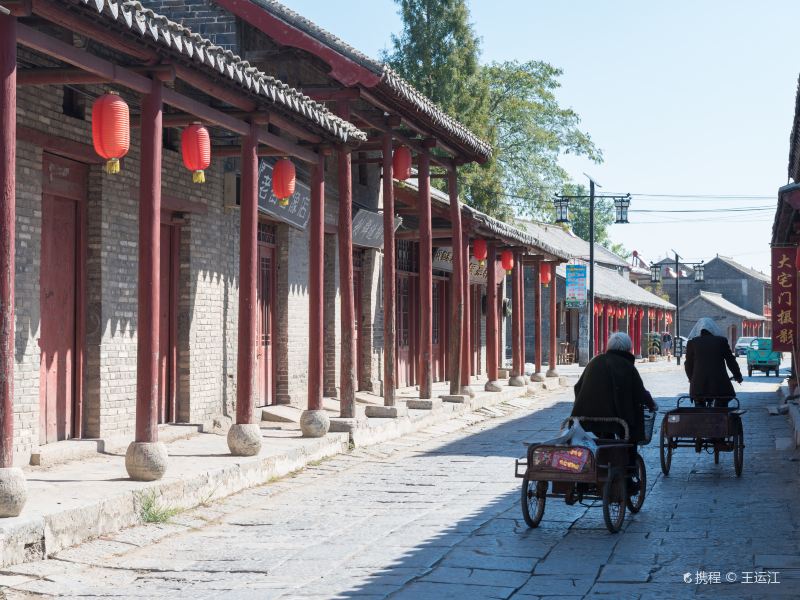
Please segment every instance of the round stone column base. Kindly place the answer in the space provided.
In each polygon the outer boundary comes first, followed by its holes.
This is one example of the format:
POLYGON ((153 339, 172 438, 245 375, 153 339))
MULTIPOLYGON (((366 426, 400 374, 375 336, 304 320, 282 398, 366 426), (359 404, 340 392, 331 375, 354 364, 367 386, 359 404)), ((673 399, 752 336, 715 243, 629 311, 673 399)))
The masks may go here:
POLYGON ((519 375, 517 376, 513 376, 509 378, 509 385, 515 387, 523 387, 527 385, 526 380, 524 376, 519 375))
POLYGON ((325 436, 329 430, 330 426, 330 420, 327 414, 324 410, 306 410, 301 414, 300 421, 300 425, 303 437, 317 438, 325 436))
POLYGON ((485 391, 490 392, 502 392, 502 386, 500 382, 496 380, 492 381, 487 381, 485 385, 485 391))
POLYGON ((130 443, 126 452, 125 461, 126 469, 130 478, 137 481, 154 481, 162 478, 167 469, 168 455, 165 445, 160 442, 134 442, 130 443))
POLYGON ((549 369, 546 373, 546 377, 549 378, 559 377, 559 375, 556 369, 549 369))
POLYGON ((536 372, 531 375, 531 381, 534 382, 543 382, 545 379, 545 375, 544 375, 540 372, 536 372))
POLYGON ((463 395, 467 396, 471 398, 474 398, 476 394, 474 389, 469 385, 467 385, 462 387, 461 395, 463 395))
POLYGON ((10 467, 12 468, 0 468, 0 517, 15 517, 20 514, 27 500, 27 486, 25 476, 21 468, 10 467))
POLYGON ((232 455, 237 456, 253 456, 259 454, 262 444, 261 431, 258 424, 244 423, 246 424, 233 424, 230 428, 227 435, 227 441, 229 449, 232 455))

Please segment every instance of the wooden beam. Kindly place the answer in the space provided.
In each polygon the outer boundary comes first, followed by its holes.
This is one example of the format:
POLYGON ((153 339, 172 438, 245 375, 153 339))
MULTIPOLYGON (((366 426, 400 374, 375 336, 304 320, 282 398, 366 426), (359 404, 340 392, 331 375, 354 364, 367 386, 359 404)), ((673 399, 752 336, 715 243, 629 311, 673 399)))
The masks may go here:
MULTIPOLYGON (((212 146, 212 158, 217 157, 221 158, 228 157, 237 157, 241 155, 241 146, 231 145, 227 146, 212 146)), ((257 155, 261 157, 280 156, 285 156, 285 153, 273 148, 260 146, 257 151, 257 155)))
MULTIPOLYGON (((419 239, 419 231, 416 230, 400 231, 395 234, 396 239, 413 240, 419 239)), ((443 229, 441 228, 431 229, 431 238, 450 238, 453 234, 453 230, 450 228, 443 229)))
POLYGON ((94 150, 93 146, 54 135, 49 132, 45 132, 21 125, 17 125, 17 138, 40 147, 52 153, 81 162, 92 164, 104 164, 106 161, 99 156, 94 150))
MULTIPOLYGON (((82 84, 96 84, 107 83, 110 81, 102 76, 89 73, 83 69, 69 68, 31 68, 18 70, 18 85, 23 86, 82 84)), ((152 67, 134 67, 129 69, 133 72, 144 75, 157 75, 161 81, 175 81, 175 68, 171 65, 156 65, 152 67)))
POLYGON ((312 99, 319 102, 347 100, 354 100, 360 98, 360 90, 357 88, 339 88, 317 87, 301 87, 302 93, 312 99))

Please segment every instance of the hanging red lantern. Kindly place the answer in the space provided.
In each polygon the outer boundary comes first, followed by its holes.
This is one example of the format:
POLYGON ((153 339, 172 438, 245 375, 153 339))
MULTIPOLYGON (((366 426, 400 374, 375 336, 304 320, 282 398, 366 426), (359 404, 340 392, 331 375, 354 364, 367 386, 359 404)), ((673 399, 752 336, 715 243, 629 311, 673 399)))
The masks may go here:
POLYGON ((551 265, 544 264, 540 271, 540 283, 545 287, 547 287, 551 281, 552 277, 552 269, 551 265))
POLYGON ((501 254, 501 264, 504 270, 508 272, 514 269, 514 258, 513 253, 509 250, 504 250, 501 254))
POLYGON ((398 180, 407 180, 411 175, 412 157, 410 149, 406 145, 401 145, 394 151, 392 161, 393 177, 398 180))
POLYGON ((187 169, 193 172, 192 178, 194 183, 205 183, 205 179, 204 170, 209 167, 211 159, 211 153, 210 138, 208 130, 199 123, 193 123, 182 131, 181 138, 181 145, 183 162, 187 169))
POLYGON ((92 105, 92 134, 94 148, 98 155, 107 160, 104 170, 109 174, 114 174, 120 171, 119 159, 127 154, 130 144, 130 130, 129 107, 119 95, 113 92, 109 92, 97 98, 92 105))
POLYGON ((487 256, 487 244, 486 240, 482 239, 476 239, 473 243, 473 254, 475 258, 479 263, 482 268, 485 263, 487 256))
POLYGON ((287 158, 283 158, 274 164, 272 176, 272 188, 273 194, 278 200, 279 205, 284 207, 288 206, 289 198, 295 193, 296 175, 296 170, 292 161, 287 158))

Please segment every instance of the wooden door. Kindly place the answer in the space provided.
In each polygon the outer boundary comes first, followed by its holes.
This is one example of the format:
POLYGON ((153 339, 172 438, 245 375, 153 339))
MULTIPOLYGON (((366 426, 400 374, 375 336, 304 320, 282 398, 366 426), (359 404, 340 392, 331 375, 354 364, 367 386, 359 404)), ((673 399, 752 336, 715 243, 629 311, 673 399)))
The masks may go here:
POLYGON ((85 212, 87 167, 80 163, 45 154, 43 160, 42 222, 40 268, 40 397, 39 440, 42 444, 70 438, 80 434, 80 378, 82 367, 82 317, 84 261, 82 222, 85 212))
POLYGON ((442 326, 441 311, 441 296, 442 282, 434 279, 432 287, 432 309, 431 320, 432 330, 431 373, 433 381, 442 381, 442 376, 441 341, 442 326))
POLYGON ((412 306, 412 291, 411 278, 406 275, 398 275, 396 284, 397 304, 396 336, 397 340, 397 387, 407 387, 413 384, 413 368, 414 356, 413 351, 412 306))
POLYGON ((354 366, 356 378, 356 390, 361 390, 361 364, 364 356, 363 341, 361 333, 362 329, 363 313, 362 293, 363 291, 362 273, 364 253, 364 249, 355 249, 353 252, 353 280, 355 335, 354 343, 356 356, 354 366))
POLYGON ((259 244, 258 281, 257 285, 258 289, 257 328, 258 390, 260 405, 270 405, 275 403, 276 396, 275 387, 274 337, 275 317, 275 279, 274 248, 270 246, 259 244))
POLYGON ((482 374, 480 353, 482 310, 482 286, 478 285, 470 285, 470 291, 471 295, 470 300, 470 319, 471 355, 471 375, 478 375, 482 374))
POLYGON ((159 311, 158 405, 157 410, 159 423, 176 422, 177 376, 177 316, 179 261, 180 227, 170 223, 171 215, 163 215, 160 233, 159 311))

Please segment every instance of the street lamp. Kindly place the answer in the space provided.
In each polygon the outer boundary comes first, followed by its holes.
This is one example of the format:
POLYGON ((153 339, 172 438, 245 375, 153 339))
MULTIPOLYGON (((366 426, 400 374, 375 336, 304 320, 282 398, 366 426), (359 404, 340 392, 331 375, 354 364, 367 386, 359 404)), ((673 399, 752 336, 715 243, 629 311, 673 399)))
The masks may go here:
MULTIPOLYGON (((615 207, 615 223, 620 224, 628 223, 628 209, 630 205, 631 198, 630 194, 620 195, 605 195, 595 196, 596 182, 589 176, 590 190, 589 195, 555 195, 553 202, 556 210, 556 223, 570 223, 568 209, 570 200, 589 199, 589 285, 587 303, 590 307, 594 307, 594 273, 595 199, 610 199, 614 201, 615 207)), ((594 330, 594 318, 589 318, 588 358, 592 359, 593 355, 595 331, 594 330)))
POLYGON ((695 282, 704 282, 704 265, 702 260, 701 262, 694 265, 694 278, 695 282))
MULTIPOLYGON (((679 258, 681 257, 673 250, 675 257, 675 303, 676 307, 675 330, 675 342, 677 350, 677 345, 680 341, 680 316, 679 283, 681 274, 679 258)), ((683 263, 694 269, 694 282, 704 282, 704 260, 697 263, 683 263)), ((677 365, 680 365, 681 354, 676 351, 676 359, 677 365)))
POLYGON ((651 283, 657 283, 661 281, 661 264, 652 264, 650 267, 651 275, 650 279, 651 283))

